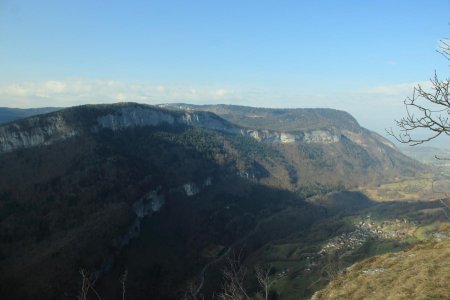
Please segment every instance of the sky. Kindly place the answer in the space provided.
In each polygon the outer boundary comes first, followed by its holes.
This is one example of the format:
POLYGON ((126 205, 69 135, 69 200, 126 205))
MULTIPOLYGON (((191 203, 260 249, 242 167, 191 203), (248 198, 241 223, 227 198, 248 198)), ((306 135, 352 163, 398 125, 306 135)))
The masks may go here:
POLYGON ((326 107, 345 110, 355 116, 361 125, 381 133, 387 128, 394 126, 394 120, 404 115, 403 101, 417 84, 426 85, 435 72, 444 79, 449 78, 449 62, 436 52, 440 40, 450 37, 450 1, 383 0, 313 1, 218 0, 164 1, 116 1, 84 0, 70 1, 0 0, 0 106, 15 107, 70 106, 89 103, 108 103, 128 101, 152 104, 175 102, 202 104, 222 103, 264 107, 326 107))

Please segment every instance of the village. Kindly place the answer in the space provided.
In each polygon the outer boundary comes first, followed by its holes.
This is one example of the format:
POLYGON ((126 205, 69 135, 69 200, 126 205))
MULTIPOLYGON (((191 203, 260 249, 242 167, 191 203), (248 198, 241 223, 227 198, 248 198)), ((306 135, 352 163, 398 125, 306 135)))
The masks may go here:
POLYGON ((372 239, 397 240, 401 241, 413 235, 415 229, 417 224, 406 219, 401 219, 376 221, 371 218, 371 214, 365 217, 361 216, 358 220, 353 221, 356 228, 353 232, 347 232, 332 238, 318 251, 318 255, 324 255, 333 252, 342 252, 355 250, 364 244, 367 240, 372 239))
MULTIPOLYGON (((328 240, 317 252, 308 254, 306 257, 307 262, 306 267, 302 270, 305 272, 310 272, 312 268, 321 265, 321 261, 328 255, 336 254, 340 257, 350 254, 359 249, 365 243, 370 240, 378 240, 403 241, 414 236, 419 225, 417 221, 411 221, 405 218, 400 219, 398 218, 390 220, 377 220, 369 214, 364 216, 360 216, 353 219, 353 225, 355 229, 352 231, 343 233, 328 240)), ((426 236, 431 239, 437 241, 450 240, 450 230, 431 232, 426 236)), ((290 266, 282 269, 275 274, 276 279, 280 279, 296 271, 294 267, 290 266)), ((382 270, 374 270, 373 273, 382 272, 382 270)), ((367 271, 368 274, 373 271, 367 271)))
MULTIPOLYGON (((356 228, 352 231, 343 233, 328 240, 317 253, 307 256, 307 266, 304 271, 311 271, 311 268, 317 266, 324 256, 334 253, 337 253, 343 255, 350 253, 356 250, 369 240, 373 239, 388 240, 395 240, 400 241, 412 236, 418 224, 416 222, 405 219, 384 220, 382 221, 374 220, 370 214, 365 216, 361 216, 354 219, 353 224, 356 228)), ((288 267, 281 270, 274 275, 278 279, 283 278, 294 271, 293 267, 288 267)))

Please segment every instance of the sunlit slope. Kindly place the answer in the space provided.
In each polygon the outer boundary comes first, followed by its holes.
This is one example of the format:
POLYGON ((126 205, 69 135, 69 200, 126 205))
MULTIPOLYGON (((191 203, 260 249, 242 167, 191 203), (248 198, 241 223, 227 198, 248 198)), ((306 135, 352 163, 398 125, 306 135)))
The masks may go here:
POLYGON ((312 299, 316 300, 327 299, 446 299, 450 298, 449 284, 450 280, 450 241, 434 242, 416 245, 410 250, 394 253, 372 258, 356 264, 335 279, 323 290, 316 293, 312 299))

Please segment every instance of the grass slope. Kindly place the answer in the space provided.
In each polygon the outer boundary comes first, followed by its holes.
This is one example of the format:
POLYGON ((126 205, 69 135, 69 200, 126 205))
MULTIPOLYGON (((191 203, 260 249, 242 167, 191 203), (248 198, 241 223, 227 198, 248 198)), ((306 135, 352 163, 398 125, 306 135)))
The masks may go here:
POLYGON ((432 299, 450 299, 450 293, 449 285, 450 279, 450 240, 441 242, 431 242, 417 245, 405 251, 374 257, 356 264, 334 280, 323 290, 316 293, 312 299, 316 300, 329 299, 432 299))

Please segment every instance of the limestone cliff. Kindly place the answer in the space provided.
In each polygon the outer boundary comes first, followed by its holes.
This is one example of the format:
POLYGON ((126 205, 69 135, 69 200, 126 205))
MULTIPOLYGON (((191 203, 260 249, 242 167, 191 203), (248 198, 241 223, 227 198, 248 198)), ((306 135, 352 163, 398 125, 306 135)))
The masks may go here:
POLYGON ((22 120, 8 125, 0 126, 0 153, 9 152, 17 149, 43 145, 48 145, 58 140, 62 140, 77 135, 77 130, 66 122, 64 118, 61 114, 54 114, 49 116, 37 116, 22 120))
POLYGON ((205 128, 238 135, 247 136, 259 141, 277 143, 335 143, 339 141, 341 133, 336 128, 307 130, 294 132, 258 129, 249 129, 232 124, 213 113, 193 110, 175 111, 147 105, 129 104, 83 106, 70 108, 68 113, 64 110, 41 116, 36 116, 5 125, 0 126, 0 153, 10 152, 18 149, 46 145, 78 135, 85 131, 94 132, 104 129, 119 130, 132 127, 155 126, 167 125, 172 126, 188 126, 205 128), (90 119, 81 125, 79 120, 74 120, 73 114, 89 115, 90 119), (91 125, 86 128, 86 123, 91 125))
POLYGON ((214 114, 206 112, 175 112, 162 109, 148 105, 128 104, 118 104, 114 105, 106 105, 84 106, 76 107, 41 116, 36 116, 1 126, 0 127, 0 153, 10 152, 19 149, 52 144, 54 142, 63 140, 75 136, 84 132, 97 132, 103 129, 110 129, 115 131, 132 127, 155 126, 167 125, 170 126, 180 125, 206 128, 235 134, 239 133, 239 128, 232 125, 214 114), (76 119, 73 115, 80 115, 80 119, 76 119))

